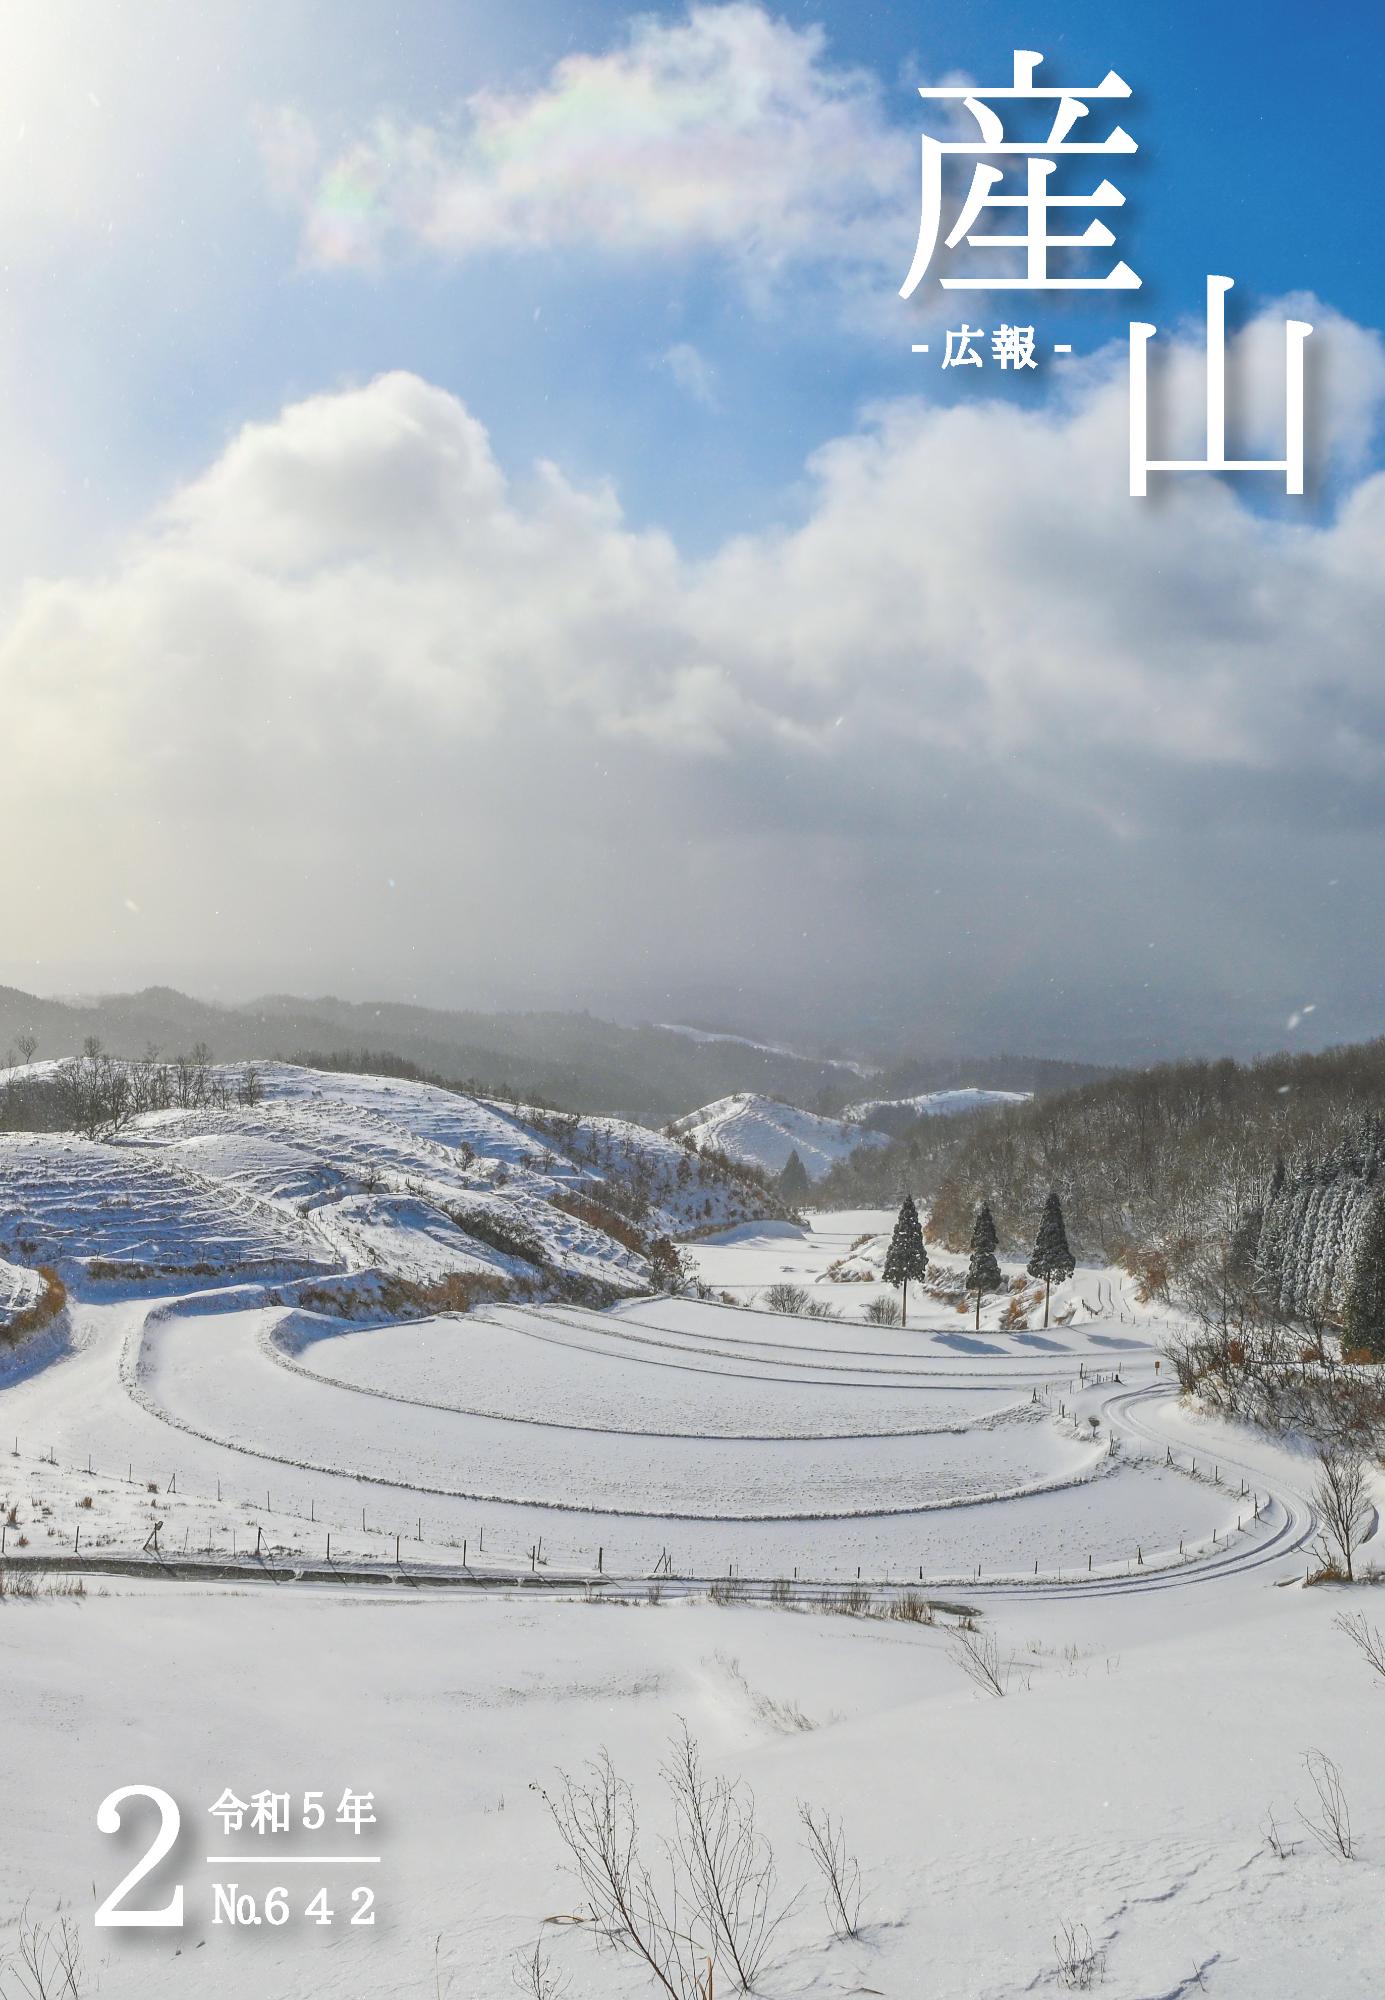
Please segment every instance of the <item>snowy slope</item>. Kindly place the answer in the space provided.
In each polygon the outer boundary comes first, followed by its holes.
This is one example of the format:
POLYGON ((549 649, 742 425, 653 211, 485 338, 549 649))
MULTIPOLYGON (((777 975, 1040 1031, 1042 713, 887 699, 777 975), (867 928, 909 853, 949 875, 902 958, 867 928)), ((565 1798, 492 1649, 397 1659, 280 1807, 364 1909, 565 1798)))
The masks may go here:
POLYGON ((843 1119, 824 1117, 753 1093, 740 1093, 712 1102, 676 1121, 673 1129, 697 1145, 714 1149, 732 1160, 757 1166, 776 1176, 796 1151, 810 1179, 818 1178, 860 1146, 884 1144, 884 1135, 867 1131, 843 1119))
POLYGON ((40 1296, 41 1282, 35 1271, 0 1260, 0 1333, 15 1315, 30 1308, 40 1296))
POLYGON ((865 1123, 880 1114, 890 1114, 895 1122, 925 1116, 946 1116, 1009 1104, 1023 1103, 1030 1100, 1032 1093, 978 1088, 960 1088, 921 1093, 907 1098, 864 1100, 848 1105, 841 1115, 848 1122, 865 1123))
MULTIPOLYGON (((274 1063, 257 1069, 262 1101, 152 1113, 136 1119, 109 1141, 64 1134, 0 1134, 0 1252, 19 1264, 98 1265, 98 1277, 336 1272, 367 1268, 425 1284, 457 1272, 535 1279, 554 1273, 605 1283, 627 1293, 645 1288, 646 1266, 621 1223, 632 1216, 645 1237, 738 1223, 764 1211, 758 1192, 673 1140, 619 1120, 566 1117, 404 1081, 344 1075, 274 1063)), ((233 1065, 220 1073, 235 1091, 246 1072, 233 1065)))

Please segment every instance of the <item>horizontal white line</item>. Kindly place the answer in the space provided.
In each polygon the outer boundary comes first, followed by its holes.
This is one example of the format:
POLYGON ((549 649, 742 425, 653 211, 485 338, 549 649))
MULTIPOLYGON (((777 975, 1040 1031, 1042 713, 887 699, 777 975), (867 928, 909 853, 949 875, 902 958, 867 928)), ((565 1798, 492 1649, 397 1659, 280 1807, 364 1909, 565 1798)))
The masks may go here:
POLYGON ((1165 461, 1146 461, 1146 470, 1262 471, 1286 471, 1290 469, 1285 461, 1255 460, 1236 461, 1224 459, 1205 459, 1201 460, 1165 461))
POLYGON ((313 1865, 317 1866, 338 1865, 362 1865, 379 1864, 381 1857, 377 1855, 309 1856, 291 1855, 219 1855, 205 1857, 205 1865, 313 1865))

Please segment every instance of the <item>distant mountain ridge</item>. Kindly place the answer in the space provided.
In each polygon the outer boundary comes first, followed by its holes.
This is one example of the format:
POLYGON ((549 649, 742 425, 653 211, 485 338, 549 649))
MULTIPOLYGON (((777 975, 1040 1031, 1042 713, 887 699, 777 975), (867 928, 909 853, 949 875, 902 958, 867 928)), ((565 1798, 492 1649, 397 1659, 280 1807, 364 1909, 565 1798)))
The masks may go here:
MULTIPOLYGON (((134 992, 58 1001, 0 986, 0 1059, 32 1033, 42 1056, 74 1055, 92 1035, 115 1055, 141 1055, 151 1044, 167 1056, 204 1042, 219 1061, 286 1059, 302 1052, 394 1055, 448 1081, 467 1082, 583 1113, 604 1113, 658 1126, 696 1106, 743 1091, 792 1100, 829 1116, 861 1093, 860 1068, 839 1058, 818 1058, 727 1033, 648 1025, 624 1025, 583 1012, 492 1012, 440 1009, 393 1001, 361 1002, 274 994, 236 1005, 209 1002, 161 985, 134 992)), ((1050 1088, 1107 1074, 1105 1070, 1006 1058, 983 1058, 971 1064, 924 1059, 898 1064, 871 1082, 881 1097, 966 1085, 1024 1090, 1050 1088)))

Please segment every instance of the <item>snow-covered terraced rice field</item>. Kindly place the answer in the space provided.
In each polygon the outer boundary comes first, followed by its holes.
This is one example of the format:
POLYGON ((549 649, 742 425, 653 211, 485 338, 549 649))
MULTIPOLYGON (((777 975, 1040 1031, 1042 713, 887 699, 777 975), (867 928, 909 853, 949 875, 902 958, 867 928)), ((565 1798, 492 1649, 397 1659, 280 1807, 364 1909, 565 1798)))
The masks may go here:
POLYGON ((505 1310, 370 1329, 346 1329, 304 1314, 282 1323, 271 1335, 277 1353, 324 1380, 439 1408, 570 1428, 691 1438, 774 1439, 958 1432, 1032 1407, 1029 1394, 981 1383, 953 1388, 934 1379, 864 1373, 843 1362, 835 1375, 823 1364, 794 1369, 776 1357, 751 1361, 728 1350, 721 1334, 700 1348, 690 1340, 668 1342, 661 1331, 624 1315, 608 1315, 608 1328, 589 1326, 564 1311, 505 1310))
POLYGON ((0 1164, 0 1241, 31 1264, 59 1264, 71 1257, 168 1273, 203 1275, 277 1268, 306 1271, 332 1266, 290 1210, 226 1183, 204 1179, 189 1164, 129 1147, 60 1135, 5 1134, 0 1164))
MULTIPOLYGON (((526 1501, 568 1509, 712 1520, 744 1517, 888 1513, 1070 1481, 1085 1476, 1106 1450, 1066 1438, 1032 1405, 980 1428, 912 1436, 757 1438, 649 1435, 635 1428, 569 1429, 561 1401, 550 1401, 546 1418, 511 1421, 381 1398, 288 1369, 266 1377, 262 1313, 229 1313, 212 1317, 172 1318, 145 1338, 141 1369, 143 1388, 167 1415, 243 1450, 310 1459, 356 1476, 491 1499, 526 1501)), ((460 1322, 473 1339, 485 1339, 487 1329, 460 1322)), ((643 1373, 639 1360, 623 1366, 643 1373)))
POLYGON ((69 1352, 9 1388, 9 1428, 88 1487, 87 1462, 106 1480, 83 1527, 88 1547, 127 1545, 148 1533, 150 1503, 122 1491, 174 1485, 192 1547, 218 1541, 213 1495, 223 1494, 243 1537, 258 1524, 278 1547, 313 1558, 329 1529, 390 1546, 396 1534, 429 1551, 544 1551, 546 1565, 637 1576, 659 1565, 688 1576, 916 1577, 1051 1582, 1118 1576, 1227 1554, 1227 1536, 1249 1557, 1289 1534, 1283 1505, 1255 1517, 1235 1488, 1168 1466, 1142 1399, 1139 1432, 1120 1399, 1150 1384, 1156 1414, 1168 1400, 1154 1385, 1153 1328, 1122 1322, 1064 1327, 1058 1352, 992 1326, 963 1340, 949 1324, 881 1328, 859 1318, 864 1286, 827 1280, 844 1232, 838 1217, 787 1238, 778 1226, 690 1252, 775 1276, 787 1247, 847 1318, 789 1317, 685 1298, 635 1298, 606 1313, 567 1305, 512 1306, 364 1327, 310 1313, 260 1282, 161 1296, 149 1285, 112 1298, 99 1288, 71 1305, 69 1352))

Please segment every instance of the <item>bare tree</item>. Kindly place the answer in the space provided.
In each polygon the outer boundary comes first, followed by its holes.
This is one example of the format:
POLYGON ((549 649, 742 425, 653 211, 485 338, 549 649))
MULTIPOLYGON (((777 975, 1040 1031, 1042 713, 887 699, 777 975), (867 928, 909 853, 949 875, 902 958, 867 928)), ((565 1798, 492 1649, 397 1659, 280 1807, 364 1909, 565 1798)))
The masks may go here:
POLYGON ((1348 1582, 1354 1581, 1353 1555, 1365 1539, 1372 1519, 1367 1462, 1357 1450, 1336 1440, 1321 1444, 1318 1453, 1318 1480, 1312 1496, 1326 1531, 1337 1548, 1348 1582))
POLYGON ((777 1930, 792 1906, 775 1904, 776 1872, 770 1845, 757 1831, 754 1794, 745 1783, 729 1783, 724 1777, 708 1778, 703 1770, 697 1745, 684 1722, 663 1775, 673 1798, 677 1827, 677 1852, 691 1884, 691 1903, 697 1918, 713 1941, 717 1961, 743 1992, 751 1990, 777 1930))
POLYGON ((825 1907, 835 1935, 845 1938, 858 1936, 861 1904, 861 1877, 857 1859, 847 1848, 841 1820, 836 1820, 824 1809, 819 1815, 807 1801, 799 1801, 798 1814, 805 1831, 808 1850, 822 1878, 825 1907))
POLYGON ((16 1037, 16 1045, 20 1062, 27 1067, 34 1061, 39 1043, 36 1036, 32 1031, 25 1030, 16 1037))

